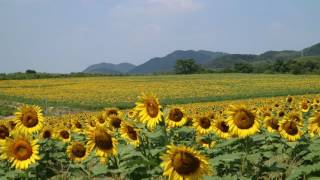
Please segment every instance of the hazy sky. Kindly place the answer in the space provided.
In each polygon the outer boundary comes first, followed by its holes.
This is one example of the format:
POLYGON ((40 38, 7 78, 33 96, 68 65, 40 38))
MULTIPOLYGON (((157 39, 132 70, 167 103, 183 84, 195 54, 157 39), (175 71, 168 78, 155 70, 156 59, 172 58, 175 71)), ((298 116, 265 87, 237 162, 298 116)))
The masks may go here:
POLYGON ((234 53, 261 53, 267 50, 279 50, 290 49, 299 50, 320 41, 320 0, 315 0, 0 0, 0 72, 9 72, 24 71, 28 68, 43 72, 74 72, 81 71, 89 65, 101 62, 108 62, 117 63, 126 61, 135 64, 140 64, 153 57, 160 57, 178 49, 187 50, 192 49, 196 50, 201 49, 234 53))

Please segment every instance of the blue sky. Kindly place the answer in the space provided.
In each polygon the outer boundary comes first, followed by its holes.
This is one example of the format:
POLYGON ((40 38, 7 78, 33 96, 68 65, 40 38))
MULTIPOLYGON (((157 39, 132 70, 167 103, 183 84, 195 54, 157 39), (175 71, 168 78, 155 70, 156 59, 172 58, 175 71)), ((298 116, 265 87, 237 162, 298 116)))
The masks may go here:
POLYGON ((135 64, 140 64, 153 57, 161 57, 177 49, 187 50, 192 49, 197 50, 202 49, 214 51, 221 51, 231 53, 261 53, 268 50, 278 50, 291 49, 298 50, 316 43, 320 42, 320 25, 318 21, 320 17, 320 1, 315 0, 197 0, 0 0, 0 72, 9 72, 24 71, 28 68, 43 72, 74 72, 81 71, 89 65, 101 62, 109 62, 113 63, 128 62, 135 64))

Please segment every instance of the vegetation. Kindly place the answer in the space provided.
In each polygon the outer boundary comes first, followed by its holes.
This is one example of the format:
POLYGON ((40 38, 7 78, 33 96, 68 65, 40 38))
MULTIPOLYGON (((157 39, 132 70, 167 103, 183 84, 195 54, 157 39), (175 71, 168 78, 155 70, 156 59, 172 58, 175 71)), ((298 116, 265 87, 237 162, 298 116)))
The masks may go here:
POLYGON ((320 77, 316 75, 303 75, 299 76, 289 75, 242 74, 223 74, 218 74, 171 75, 147 76, 104 77, 47 79, 0 81, 0 97, 4 100, 27 103, 50 106, 62 107, 66 106, 87 109, 101 109, 105 107, 109 107, 116 106, 120 108, 128 108, 133 107, 135 98, 142 92, 154 92, 159 96, 163 104, 182 104, 196 102, 204 102, 261 97, 280 96, 289 94, 296 95, 320 92, 320 77))
POLYGON ((27 178, 42 179, 76 179, 80 177, 84 179, 102 178, 125 179, 162 179, 167 177, 169 180, 178 178, 219 179, 311 179, 319 176, 320 170, 319 144, 320 140, 320 101, 319 96, 309 95, 296 97, 292 96, 268 99, 257 99, 246 102, 226 102, 213 106, 207 105, 212 110, 186 112, 183 107, 176 105, 171 107, 165 106, 161 107, 158 99, 152 95, 143 95, 136 101, 136 107, 127 111, 123 111, 113 108, 93 113, 68 114, 61 116, 44 116, 39 107, 26 105, 19 108, 14 119, 2 120, 0 126, 1 177, 8 179, 23 179, 27 178))
POLYGON ((297 58, 290 60, 285 61, 283 60, 279 60, 272 62, 254 63, 256 64, 250 63, 236 63, 231 71, 233 72, 250 73, 281 73, 302 74, 320 74, 320 56, 306 56, 308 57, 303 57, 297 58))
POLYGON ((194 60, 192 59, 181 59, 176 61, 176 65, 174 66, 174 70, 176 74, 194 74, 200 72, 201 70, 200 66, 196 64, 194 60))
POLYGON ((0 80, 15 80, 34 79, 43 79, 58 78, 62 78, 81 77, 93 77, 110 76, 122 76, 126 74, 119 74, 115 75, 109 74, 99 74, 83 73, 79 73, 61 74, 44 73, 40 73, 34 72, 36 73, 30 73, 30 70, 27 70, 26 73, 16 72, 18 73, 7 73, 9 74, 4 73, 0 73, 0 80))

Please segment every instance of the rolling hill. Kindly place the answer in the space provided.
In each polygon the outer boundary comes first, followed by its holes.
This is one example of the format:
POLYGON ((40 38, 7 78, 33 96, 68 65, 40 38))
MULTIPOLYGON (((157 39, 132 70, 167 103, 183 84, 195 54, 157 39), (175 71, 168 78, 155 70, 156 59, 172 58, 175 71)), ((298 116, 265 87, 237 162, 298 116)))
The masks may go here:
POLYGON ((88 67, 83 71, 84 73, 99 74, 125 74, 127 73, 136 67, 135 65, 128 63, 113 64, 111 63, 101 63, 99 64, 95 64, 88 67))
POLYGON ((230 54, 222 52, 215 52, 204 50, 178 50, 171 53, 163 57, 159 57, 153 58, 140 65, 136 66, 129 63, 114 64, 108 63, 103 63, 92 65, 87 68, 82 72, 89 73, 117 74, 141 74, 164 73, 172 72, 177 59, 194 59, 196 63, 203 66, 204 68, 216 70, 217 69, 226 69, 231 68, 237 63, 264 64, 277 61, 279 60, 284 61, 292 60, 300 57, 311 56, 320 56, 320 43, 314 45, 304 49, 300 51, 289 50, 275 51, 267 51, 261 54, 230 54))
POLYGON ((129 73, 134 74, 145 74, 158 73, 169 72, 173 71, 173 69, 177 59, 193 59, 195 60, 197 64, 201 64, 203 65, 207 63, 213 59, 226 55, 226 53, 218 52, 214 52, 202 50, 197 51, 191 50, 184 51, 180 50, 178 50, 171 53, 169 54, 164 57, 161 57, 153 58, 146 62, 134 68, 133 70, 129 71, 129 73))

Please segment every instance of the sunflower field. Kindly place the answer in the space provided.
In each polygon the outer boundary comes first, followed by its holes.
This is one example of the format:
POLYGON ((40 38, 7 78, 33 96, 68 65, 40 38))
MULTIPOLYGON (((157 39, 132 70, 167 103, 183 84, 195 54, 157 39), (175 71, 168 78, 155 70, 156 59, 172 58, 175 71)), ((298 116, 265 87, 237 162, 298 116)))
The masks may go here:
POLYGON ((116 108, 108 108, 98 112, 85 112, 55 116, 48 116, 44 115, 41 108, 35 105, 21 105, 17 110, 14 117, 0 121, 0 178, 5 179, 167 179, 270 179, 312 179, 320 176, 320 95, 292 96, 234 102, 206 103, 207 110, 198 111, 202 105, 161 105, 158 97, 152 94, 141 94, 136 101, 134 109, 120 110, 116 108))
POLYGON ((10 80, 0 81, 0 98, 30 104, 42 104, 47 103, 51 106, 66 106, 78 108, 95 110, 107 107, 117 107, 123 109, 131 108, 134 104, 135 98, 142 92, 151 92, 156 93, 161 100, 162 104, 181 104, 197 102, 208 102, 225 100, 242 99, 278 96, 311 94, 320 93, 320 76, 314 75, 301 75, 297 76, 285 74, 278 75, 266 74, 222 74, 171 75, 151 76, 97 77, 77 78, 42 79, 26 80, 10 80))

